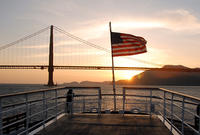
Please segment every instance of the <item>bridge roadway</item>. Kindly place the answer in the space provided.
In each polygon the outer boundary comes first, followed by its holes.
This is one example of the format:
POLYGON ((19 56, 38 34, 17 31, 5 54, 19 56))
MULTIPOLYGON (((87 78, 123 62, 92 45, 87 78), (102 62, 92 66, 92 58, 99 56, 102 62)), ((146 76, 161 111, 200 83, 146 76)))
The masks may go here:
MULTIPOLYGON (((192 68, 161 68, 145 67, 116 67, 113 69, 118 70, 145 70, 162 71, 168 71, 185 72, 200 72, 200 69, 198 68, 190 69, 192 68)), ((68 69, 73 70, 112 70, 112 67, 110 66, 54 66, 54 69, 59 69, 66 70, 68 69)), ((43 70, 44 69, 48 69, 49 66, 47 65, 0 65, 0 69, 39 69, 43 70)))

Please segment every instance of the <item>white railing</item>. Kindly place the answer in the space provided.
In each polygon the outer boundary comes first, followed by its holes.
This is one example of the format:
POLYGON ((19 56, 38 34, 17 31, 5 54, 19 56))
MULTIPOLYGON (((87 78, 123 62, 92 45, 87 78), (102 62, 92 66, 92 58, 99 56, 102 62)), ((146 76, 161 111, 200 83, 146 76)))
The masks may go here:
MULTIPOLYGON (((132 106, 142 103, 140 104, 145 104, 150 108, 142 111, 150 115, 150 117, 154 114, 160 115, 159 117, 161 118, 163 123, 168 126, 169 130, 173 133, 184 135, 185 134, 200 134, 200 118, 199 114, 200 104, 200 99, 195 97, 180 93, 165 89, 161 88, 153 88, 123 87, 123 109, 124 113, 127 109, 126 107, 129 105, 134 105, 132 106), (127 97, 131 97, 132 101, 131 103, 127 101, 127 97), (133 102, 134 100, 136 98, 140 98, 140 102, 133 102), (147 100, 149 101, 147 102, 143 102, 147 100), (132 92, 133 94, 129 94, 132 92), (142 93, 139 92, 142 91, 142 93)), ((141 110, 140 105, 135 108, 136 111, 138 109, 141 113, 140 108, 141 110)))
POLYGON ((78 106, 79 109, 81 103, 83 108, 80 112, 84 112, 87 108, 86 106, 88 102, 84 97, 94 97, 97 103, 95 107, 97 112, 101 113, 101 88, 99 87, 58 87, 56 88, 47 89, 41 90, 37 90, 29 92, 24 92, 13 94, 4 95, 0 95, 0 135, 9 134, 20 134, 18 135, 26 134, 30 134, 35 133, 35 129, 39 127, 45 128, 47 125, 47 123, 56 121, 62 115, 66 114, 66 95, 69 89, 71 89, 75 92, 79 90, 84 91, 84 90, 88 91, 82 93, 90 93, 88 94, 81 94, 81 92, 74 96, 74 100, 70 103, 73 105, 71 115, 74 113, 74 109, 78 106), (94 94, 90 94, 91 89, 94 94))
MULTIPOLYGON (((17 94, 1 95, 0 98, 0 134, 32 134, 36 133, 35 129, 40 129, 44 128, 49 124, 56 121, 62 116, 66 115, 66 95, 69 89, 72 89, 75 93, 73 102, 71 102, 71 110, 69 115, 70 117, 75 113, 93 112, 98 113, 107 113, 112 112, 113 94, 102 94, 100 87, 59 87, 49 89, 18 93, 17 94)), ((184 135, 185 134, 200 134, 200 120, 199 114, 200 110, 200 99, 198 98, 179 93, 161 88, 137 87, 123 87, 123 90, 121 94, 116 94, 117 100, 117 109, 118 113, 134 113, 147 114, 151 117, 155 114, 159 116, 162 120, 164 124, 166 124, 171 132, 184 135)))

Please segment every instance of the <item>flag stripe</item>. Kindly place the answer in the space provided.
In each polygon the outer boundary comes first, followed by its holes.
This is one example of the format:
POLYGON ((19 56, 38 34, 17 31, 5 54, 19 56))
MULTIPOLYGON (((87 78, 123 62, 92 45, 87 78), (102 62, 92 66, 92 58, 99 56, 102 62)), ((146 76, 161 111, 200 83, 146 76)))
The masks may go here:
POLYGON ((132 46, 144 46, 144 45, 137 42, 133 43, 131 42, 132 43, 128 42, 127 43, 113 44, 112 45, 113 48, 117 47, 121 47, 132 46))
POLYGON ((125 36, 119 36, 123 39, 129 39, 142 40, 144 38, 137 37, 125 36))
POLYGON ((133 43, 140 44, 144 44, 144 43, 137 41, 127 41, 123 40, 123 43, 133 43))
POLYGON ((120 37, 123 38, 130 38, 143 40, 145 41, 145 39, 143 37, 131 35, 126 35, 120 34, 120 37))
POLYGON ((141 50, 136 52, 134 51, 135 52, 123 53, 113 54, 113 56, 124 56, 138 54, 145 53, 147 51, 145 50, 141 50))
POLYGON ((119 48, 113 48, 113 52, 120 50, 121 50, 124 51, 122 50, 135 49, 142 49, 144 47, 138 46, 131 46, 133 47, 129 47, 119 48))
POLYGON ((123 41, 129 41, 136 42, 140 42, 140 40, 130 39, 123 39, 123 41))
POLYGON ((113 44, 112 47, 113 49, 118 48, 131 47, 142 47, 144 45, 136 44, 128 43, 130 44, 124 44, 126 45, 122 44, 113 44))
POLYGON ((138 40, 138 38, 137 37, 125 36, 120 36, 121 38, 126 39, 134 39, 138 40))
POLYGON ((120 36, 124 36, 135 37, 137 38, 139 36, 135 36, 130 34, 120 33, 120 36))
POLYGON ((130 52, 135 51, 142 50, 146 48, 144 45, 143 47, 141 47, 130 49, 125 49, 127 48, 115 50, 111 51, 114 53, 123 52, 130 52))
POLYGON ((113 53, 114 58, 116 56, 125 56, 132 55, 139 54, 147 52, 146 48, 142 50, 140 50, 129 52, 125 52, 113 53))
POLYGON ((128 36, 130 37, 126 36, 119 36, 124 40, 129 40, 138 41, 146 43, 146 40, 144 38, 140 37, 132 37, 128 36))

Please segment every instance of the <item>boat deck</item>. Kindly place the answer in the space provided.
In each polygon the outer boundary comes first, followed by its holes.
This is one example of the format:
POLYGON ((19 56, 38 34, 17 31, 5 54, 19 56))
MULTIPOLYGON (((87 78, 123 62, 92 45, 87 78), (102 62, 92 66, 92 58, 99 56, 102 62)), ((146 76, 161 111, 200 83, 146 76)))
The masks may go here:
POLYGON ((149 115, 145 115, 125 114, 123 117, 123 114, 101 114, 99 117, 98 114, 78 114, 80 115, 75 115, 71 118, 67 116, 65 116, 58 120, 54 123, 50 125, 43 130, 36 134, 39 135, 103 135, 148 135, 168 135, 172 134, 170 132, 160 120, 160 119, 153 115, 151 119, 150 119, 149 115))

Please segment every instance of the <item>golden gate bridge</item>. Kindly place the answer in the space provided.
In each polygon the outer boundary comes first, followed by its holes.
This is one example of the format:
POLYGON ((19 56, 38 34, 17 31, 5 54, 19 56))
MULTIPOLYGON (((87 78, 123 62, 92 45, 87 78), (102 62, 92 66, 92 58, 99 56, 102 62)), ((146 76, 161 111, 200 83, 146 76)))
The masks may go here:
MULTIPOLYGON (((82 39, 67 32, 55 26, 51 25, 34 33, 24 37, 18 40, 2 46, 0 46, 0 69, 41 69, 39 70, 48 69, 49 74, 48 77, 48 86, 53 86, 54 84, 53 79, 53 75, 54 69, 86 70, 112 70, 112 66, 109 66, 111 62, 109 60, 111 51, 105 47, 99 46, 97 45, 82 39), (87 54, 91 54, 97 56, 101 56, 98 58, 92 57, 88 55, 86 60, 84 53, 87 54), (86 63, 92 64, 90 65, 77 63, 77 59, 79 62, 90 60, 86 63), (44 38, 41 40, 38 36, 43 34, 44 38), (71 57, 75 57, 72 59, 66 57, 71 57), (101 61, 99 66, 98 61, 101 61), (70 61, 72 63, 65 63, 70 61), (63 39, 63 37, 66 38, 68 39, 63 39), (82 48, 79 46, 83 46, 82 48)), ((162 66, 162 65, 142 60, 134 58, 126 57, 124 59, 137 61, 141 63, 148 64, 156 66, 157 67, 135 67, 131 66, 127 67, 116 66, 114 70, 144 70, 167 71, 190 72, 200 72, 200 69, 178 68, 158 68, 162 66)))

